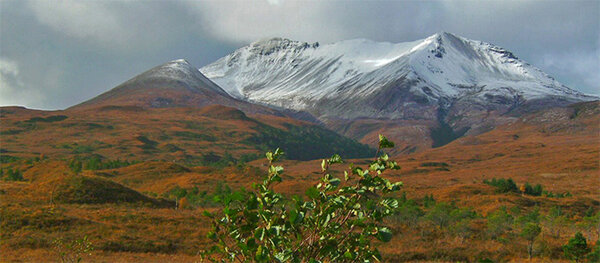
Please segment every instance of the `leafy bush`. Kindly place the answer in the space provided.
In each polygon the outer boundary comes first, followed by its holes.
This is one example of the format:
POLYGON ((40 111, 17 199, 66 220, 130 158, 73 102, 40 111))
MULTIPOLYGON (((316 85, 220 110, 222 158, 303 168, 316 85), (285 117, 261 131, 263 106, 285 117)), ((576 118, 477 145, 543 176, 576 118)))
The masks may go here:
POLYGON ((199 191, 198 187, 188 188, 183 188, 176 186, 165 193, 164 197, 171 199, 179 200, 184 198, 188 201, 188 206, 195 207, 212 207, 216 206, 223 200, 228 196, 234 194, 239 195, 243 195, 245 191, 244 189, 233 191, 227 184, 222 181, 218 181, 214 187, 214 190, 211 194, 206 191, 199 191))
POLYGON ((512 215, 507 212, 505 207, 501 208, 489 214, 487 218, 487 231, 489 235, 493 238, 497 238, 506 232, 511 231, 514 219, 512 215))
POLYGON ((462 209, 455 206, 455 205, 443 202, 438 202, 429 210, 425 216, 425 219, 429 220, 440 228, 445 228, 450 226, 454 226, 455 223, 468 219, 472 219, 476 217, 476 213, 469 209, 462 209))
POLYGON ((536 223, 528 223, 525 226, 521 231, 521 237, 523 237, 528 243, 527 250, 530 261, 533 255, 533 246, 534 242, 537 237, 541 232, 541 227, 536 223))
POLYGON ((417 204, 414 200, 408 200, 402 201, 401 199, 400 203, 401 203, 396 211, 395 215, 393 215, 391 219, 392 219, 394 223, 398 223, 403 224, 409 226, 415 226, 419 221, 421 217, 425 214, 422 210, 417 204))
POLYGON ((544 191, 543 192, 543 187, 539 184, 534 185, 536 186, 532 186, 528 183, 526 183, 524 187, 525 189, 524 193, 528 195, 537 196, 541 196, 544 191))
POLYGON ((391 215, 398 206, 398 200, 385 195, 399 190, 401 183, 393 183, 379 176, 388 169, 400 169, 396 162, 390 161, 387 154, 379 155, 380 149, 394 147, 385 137, 380 136, 379 150, 374 161, 365 169, 351 165, 349 171, 345 171, 343 180, 332 176, 329 169, 333 165, 343 162, 339 155, 334 155, 329 159, 322 161, 322 177, 319 183, 306 191, 307 201, 297 196, 290 199, 273 190, 273 185, 282 181, 283 167, 273 165, 282 155, 282 151, 267 152, 266 156, 269 161, 268 175, 261 184, 255 185, 253 192, 228 194, 222 201, 223 209, 219 216, 204 212, 213 221, 213 230, 207 235, 215 244, 203 254, 210 260, 216 261, 297 262, 347 262, 381 260, 381 254, 371 242, 375 239, 386 243, 392 236, 391 230, 383 225, 383 219, 391 215))
POLYGON ((519 192, 519 189, 518 189, 516 184, 511 178, 507 179, 502 178, 498 179, 494 178, 490 181, 484 179, 484 183, 493 186, 497 188, 496 190, 498 193, 519 192))
POLYGON ((564 255, 569 259, 571 259, 578 263, 585 255, 590 252, 590 248, 588 247, 587 242, 585 238, 581 233, 582 232, 577 232, 574 237, 569 240, 567 244, 563 246, 564 255))

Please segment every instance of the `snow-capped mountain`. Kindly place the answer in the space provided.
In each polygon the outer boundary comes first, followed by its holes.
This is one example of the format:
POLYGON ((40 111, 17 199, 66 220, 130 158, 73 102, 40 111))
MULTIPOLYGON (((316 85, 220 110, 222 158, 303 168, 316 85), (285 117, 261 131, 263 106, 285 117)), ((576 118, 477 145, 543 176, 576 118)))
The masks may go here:
POLYGON ((283 116, 280 112, 264 106, 258 105, 234 98, 205 76, 196 68, 183 59, 178 59, 160 65, 140 74, 108 91, 92 99, 72 107, 78 109, 96 108, 106 106, 134 106, 154 108, 179 107, 201 107, 209 105, 221 105, 234 107, 248 113, 259 113, 283 116))
POLYGON ((436 119, 439 111, 452 112, 453 104, 475 104, 487 110, 498 110, 507 111, 527 102, 549 99, 570 102, 593 99, 581 93, 568 88, 533 66, 519 59, 507 50, 484 42, 471 40, 448 33, 442 32, 418 41, 397 44, 360 39, 343 41, 325 45, 313 44, 278 38, 259 41, 242 48, 199 70, 233 96, 245 100, 290 109, 307 111, 321 119, 346 119, 369 118, 404 119, 436 119))

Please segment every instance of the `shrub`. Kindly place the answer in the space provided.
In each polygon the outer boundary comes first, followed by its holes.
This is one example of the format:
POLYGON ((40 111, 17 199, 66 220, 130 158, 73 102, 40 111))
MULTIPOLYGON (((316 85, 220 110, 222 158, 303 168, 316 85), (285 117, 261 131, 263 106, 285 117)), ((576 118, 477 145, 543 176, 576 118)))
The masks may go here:
POLYGON ((534 185, 536 186, 532 186, 528 183, 525 184, 525 189, 524 193, 528 195, 537 196, 541 196, 544 191, 543 192, 543 187, 539 184, 534 185))
POLYGON ((383 219, 391 215, 398 206, 398 200, 385 195, 399 190, 401 183, 393 183, 379 176, 388 169, 399 169, 397 162, 390 161, 387 154, 380 155, 380 150, 394 146, 384 136, 380 136, 379 149, 373 162, 365 169, 351 165, 349 171, 345 171, 343 180, 332 176, 329 169, 333 165, 343 162, 339 155, 334 155, 330 158, 322 161, 322 177, 319 183, 306 191, 307 200, 297 196, 290 199, 272 189, 274 184, 282 181, 283 167, 272 165, 283 154, 278 150, 266 154, 269 164, 268 175, 261 184, 255 185, 254 191, 228 195, 222 201, 224 207, 219 217, 208 212, 204 212, 213 222, 213 230, 207 235, 215 244, 203 254, 210 260, 216 261, 295 262, 347 262, 381 260, 380 253, 372 243, 373 239, 386 242, 392 238, 392 231, 383 225, 383 219))
POLYGON ((397 210, 396 214, 392 218, 395 223, 400 223, 409 226, 415 226, 418 222, 420 217, 424 215, 424 213, 419 207, 414 200, 409 200, 401 202, 401 204, 397 210))
POLYGON ((493 238, 497 238, 506 232, 512 230, 512 226, 514 218, 505 210, 507 209, 503 207, 489 214, 487 220, 487 231, 489 235, 493 238))
POLYGON ((511 178, 507 179, 502 178, 498 179, 494 178, 490 181, 486 180, 482 181, 486 184, 496 187, 496 192, 501 193, 515 192, 519 192, 519 190, 516 184, 511 178))
POLYGON ((577 262, 584 258, 585 255, 590 252, 590 248, 588 247, 587 242, 585 238, 581 233, 582 232, 577 232, 574 237, 569 240, 567 244, 563 246, 563 251, 566 258, 576 261, 577 262))
POLYGON ((541 228, 538 224, 534 223, 527 223, 521 232, 521 237, 523 237, 528 243, 527 250, 530 261, 533 255, 533 246, 534 242, 537 237, 541 232, 541 228))

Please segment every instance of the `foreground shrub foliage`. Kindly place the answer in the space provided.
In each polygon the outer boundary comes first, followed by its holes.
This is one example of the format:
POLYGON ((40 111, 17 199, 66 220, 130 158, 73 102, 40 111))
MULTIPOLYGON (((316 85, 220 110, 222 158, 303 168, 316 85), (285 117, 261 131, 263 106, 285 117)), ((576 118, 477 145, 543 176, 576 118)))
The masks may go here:
POLYGON ((375 160, 366 168, 356 167, 351 164, 348 171, 344 171, 344 178, 338 178, 332 175, 330 166, 344 162, 339 155, 334 155, 330 158, 322 161, 322 177, 319 183, 306 191, 306 199, 299 197, 287 198, 273 190, 273 186, 282 180, 283 167, 274 165, 283 153, 278 149, 266 154, 269 164, 268 176, 250 192, 236 192, 222 199, 223 209, 219 216, 204 212, 213 221, 213 230, 207 235, 215 244, 203 253, 206 259, 214 262, 247 261, 266 262, 370 262, 380 260, 381 256, 373 242, 388 242, 392 236, 391 230, 383 225, 383 219, 393 214, 399 203, 397 199, 389 197, 390 193, 398 191, 402 185, 401 181, 394 184, 380 176, 388 169, 399 169, 397 163, 388 159, 387 153, 380 154, 383 148, 390 148, 395 145, 380 134, 379 148, 375 160))

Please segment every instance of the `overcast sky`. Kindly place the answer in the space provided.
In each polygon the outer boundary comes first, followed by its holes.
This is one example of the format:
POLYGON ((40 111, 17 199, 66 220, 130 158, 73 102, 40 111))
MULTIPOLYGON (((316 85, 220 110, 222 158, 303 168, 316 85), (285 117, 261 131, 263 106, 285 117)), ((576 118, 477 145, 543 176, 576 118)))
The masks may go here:
POLYGON ((600 94, 600 1, 363 1, 294 1, 278 0, 236 1, 192 1, 178 2, 156 1, 18 1, 0 0, 0 105, 19 105, 39 109, 63 109, 98 95, 142 72, 155 66, 174 59, 184 58, 198 68, 210 63, 244 45, 263 38, 279 36, 302 41, 328 43, 346 39, 365 38, 378 41, 401 42, 421 39, 443 30, 468 38, 493 43, 509 50, 522 59, 536 66, 568 86, 586 93, 600 94))

